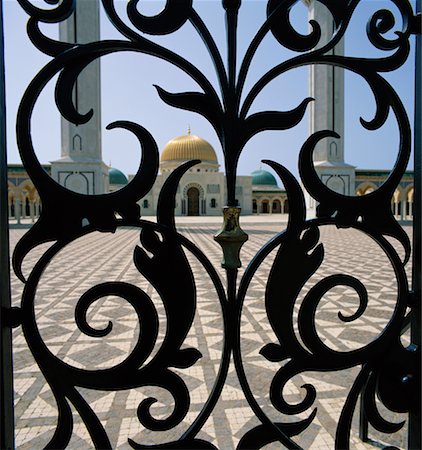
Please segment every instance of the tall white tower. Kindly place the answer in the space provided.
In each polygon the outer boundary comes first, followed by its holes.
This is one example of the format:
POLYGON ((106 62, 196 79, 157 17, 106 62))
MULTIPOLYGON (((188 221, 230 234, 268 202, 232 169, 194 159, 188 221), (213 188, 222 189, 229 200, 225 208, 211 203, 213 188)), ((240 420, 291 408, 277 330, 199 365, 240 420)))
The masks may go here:
MULTIPOLYGON (((337 132, 341 137, 340 139, 326 138, 319 142, 314 152, 314 162, 315 168, 322 181, 332 190, 345 195, 354 195, 355 177, 355 167, 345 163, 344 152, 344 73, 342 69, 320 64, 310 66, 309 83, 310 96, 316 100, 310 104, 310 113, 309 130, 310 134, 323 130, 331 130, 337 132)), ((323 4, 315 0, 303 0, 309 8, 309 20, 314 19, 321 26, 321 39, 318 47, 323 46, 331 39, 335 25, 331 13, 323 4)), ((342 39, 333 50, 331 54, 344 55, 344 43, 342 39)))
MULTIPOLYGON (((62 185, 73 191, 86 194, 101 194, 108 191, 108 168, 102 160, 101 135, 101 103, 100 80, 100 62, 96 60, 84 69, 78 78, 73 93, 73 100, 77 110, 83 114, 87 112, 92 108, 94 112, 93 118, 86 124, 76 126, 61 117, 61 158, 52 162, 52 177, 62 185)), ((76 9, 70 18, 60 24, 59 31, 60 41, 82 44, 100 40, 99 4, 98 0, 85 0, 76 2, 76 9)))

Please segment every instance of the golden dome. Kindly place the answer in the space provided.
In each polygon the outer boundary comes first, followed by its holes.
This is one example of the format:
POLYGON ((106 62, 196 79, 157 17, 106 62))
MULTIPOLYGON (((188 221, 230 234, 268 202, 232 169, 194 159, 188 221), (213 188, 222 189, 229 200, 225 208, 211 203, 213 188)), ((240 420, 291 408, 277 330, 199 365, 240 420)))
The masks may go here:
POLYGON ((196 159, 218 163, 216 154, 212 146, 205 140, 195 135, 188 134, 186 135, 177 137, 169 141, 164 148, 161 157, 161 162, 168 161, 186 161, 196 159))

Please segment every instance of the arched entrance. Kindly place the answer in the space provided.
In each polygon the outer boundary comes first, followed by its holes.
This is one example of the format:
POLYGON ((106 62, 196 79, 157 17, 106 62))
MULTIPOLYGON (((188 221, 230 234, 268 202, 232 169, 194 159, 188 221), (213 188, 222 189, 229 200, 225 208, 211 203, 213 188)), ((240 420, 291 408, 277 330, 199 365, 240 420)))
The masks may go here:
POLYGON ((272 205, 272 213, 281 213, 281 201, 278 199, 274 199, 272 205))
POLYGON ((199 198, 200 194, 198 189, 195 187, 190 187, 187 191, 186 193, 188 201, 188 213, 187 211, 188 216, 199 216, 199 198))

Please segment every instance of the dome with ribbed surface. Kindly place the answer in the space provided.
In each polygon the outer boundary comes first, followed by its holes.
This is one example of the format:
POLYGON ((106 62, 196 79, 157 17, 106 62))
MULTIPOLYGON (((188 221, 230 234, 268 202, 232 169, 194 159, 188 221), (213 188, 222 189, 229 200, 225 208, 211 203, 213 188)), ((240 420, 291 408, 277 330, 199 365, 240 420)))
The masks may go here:
POLYGON ((108 171, 109 179, 109 184, 112 185, 126 185, 128 184, 128 180, 126 176, 119 170, 115 168, 110 167, 108 171))
POLYGON ((257 170, 253 172, 252 173, 252 185, 260 185, 273 186, 277 187, 277 182, 275 178, 271 173, 264 170, 257 170))
POLYGON ((196 159, 203 161, 210 161, 216 163, 218 162, 216 154, 212 146, 205 140, 195 135, 187 134, 189 135, 179 136, 169 141, 164 148, 161 157, 161 162, 174 161, 186 161, 196 159))

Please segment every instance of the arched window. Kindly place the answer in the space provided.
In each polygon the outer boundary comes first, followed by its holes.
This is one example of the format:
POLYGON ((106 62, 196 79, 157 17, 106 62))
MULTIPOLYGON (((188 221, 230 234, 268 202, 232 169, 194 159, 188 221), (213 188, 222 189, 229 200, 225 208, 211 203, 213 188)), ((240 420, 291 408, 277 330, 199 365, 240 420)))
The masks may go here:
POLYGON ((272 212, 275 213, 281 213, 281 204, 280 200, 277 199, 273 201, 272 206, 272 212))
POLYGON ((252 211, 253 213, 257 213, 257 203, 256 199, 253 199, 252 204, 252 211))
POLYGON ((216 208, 216 200, 217 199, 213 198, 212 197, 210 205, 212 209, 213 208, 216 208))
POLYGON ((143 208, 149 208, 149 203, 147 199, 146 198, 143 202, 143 208))

